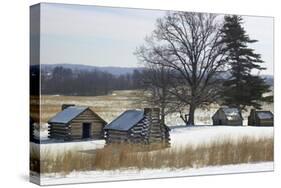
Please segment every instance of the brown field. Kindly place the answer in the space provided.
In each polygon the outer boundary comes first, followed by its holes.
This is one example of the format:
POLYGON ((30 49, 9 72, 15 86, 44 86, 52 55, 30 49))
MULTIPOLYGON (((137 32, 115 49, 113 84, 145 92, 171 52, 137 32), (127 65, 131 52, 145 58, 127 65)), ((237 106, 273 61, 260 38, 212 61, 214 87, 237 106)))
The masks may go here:
MULTIPOLYGON (((47 150, 43 153, 41 153, 41 173, 58 173, 67 174, 73 171, 106 170, 125 169, 132 168, 140 170, 145 169, 154 169, 169 168, 173 169, 180 168, 197 168, 207 166, 247 163, 252 163, 264 161, 273 161, 273 138, 262 138, 256 139, 245 137, 236 143, 228 141, 221 142, 217 141, 206 144, 202 144, 196 147, 188 146, 151 151, 151 146, 135 146, 123 144, 121 145, 110 145, 102 149, 94 150, 96 151, 80 152, 68 151, 64 153, 53 153, 47 150)), ((31 153, 31 163, 34 171, 39 170, 38 155, 34 149, 31 153)))
POLYGON ((146 106, 145 102, 139 102, 142 98, 142 93, 139 91, 116 91, 109 95, 88 97, 90 96, 57 96, 43 95, 41 98, 41 123, 45 123, 61 109, 61 105, 65 103, 68 104, 73 104, 77 105, 88 106, 97 113, 103 118, 107 121, 111 121, 117 116, 124 111, 128 109, 140 108, 144 108, 146 106))
MULTIPOLYGON (((108 122, 112 121, 115 118, 120 114, 126 110, 130 109, 134 109, 148 107, 150 106, 144 101, 143 92, 136 90, 126 90, 124 91, 114 91, 112 94, 103 96, 65 96, 45 95, 41 96, 41 126, 45 123, 61 109, 61 105, 65 103, 73 104, 78 105, 89 106, 104 119, 108 122)), ((217 104, 212 104, 207 108, 201 109, 197 109, 195 113, 195 123, 200 125, 205 124, 205 125, 212 124, 211 119, 212 116, 219 107, 217 104)), ((183 123, 179 117, 179 113, 172 113, 174 114, 169 114, 166 118, 167 125, 182 125, 183 123)), ((263 107, 264 110, 269 110, 273 111, 273 104, 264 104, 263 107)), ((243 112, 244 120, 246 120, 249 113, 249 109, 248 112, 244 113, 243 112)), ((245 125, 248 122, 244 122, 245 125)))

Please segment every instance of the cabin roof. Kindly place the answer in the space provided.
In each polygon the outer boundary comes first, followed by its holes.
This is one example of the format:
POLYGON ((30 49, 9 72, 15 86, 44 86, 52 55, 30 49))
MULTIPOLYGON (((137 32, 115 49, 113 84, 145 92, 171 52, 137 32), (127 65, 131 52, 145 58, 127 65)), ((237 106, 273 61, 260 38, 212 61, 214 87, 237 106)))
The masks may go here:
POLYGON ((136 110, 128 110, 124 112, 114 120, 110 123, 106 125, 104 129, 109 129, 113 130, 126 131, 130 129, 134 126, 140 121, 144 118, 144 111, 136 110))
POLYGON ((242 118, 240 113, 238 109, 239 108, 222 108, 222 109, 225 114, 227 119, 230 120, 241 120, 242 118))
POLYGON ((218 110, 222 110, 225 115, 227 120, 241 120, 243 119, 238 109, 239 108, 230 108, 226 107, 222 107, 218 110))
POLYGON ((256 111, 256 116, 260 119, 272 119, 273 118, 273 114, 269 111, 256 111))
POLYGON ((66 124, 68 123, 82 113, 86 110, 88 109, 88 107, 76 106, 71 106, 58 113, 52 118, 47 122, 50 123, 57 123, 66 124))

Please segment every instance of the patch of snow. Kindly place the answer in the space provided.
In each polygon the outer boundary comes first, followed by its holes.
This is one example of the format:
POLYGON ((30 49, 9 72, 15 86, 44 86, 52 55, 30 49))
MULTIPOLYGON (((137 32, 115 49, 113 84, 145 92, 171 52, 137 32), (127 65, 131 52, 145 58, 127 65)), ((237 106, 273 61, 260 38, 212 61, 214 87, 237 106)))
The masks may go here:
MULTIPOLYGON (((44 142, 40 144, 40 150, 41 154, 44 154, 46 152, 50 152, 55 154, 62 153, 69 151, 82 151, 98 149, 103 148, 105 145, 105 140, 88 140, 90 141, 86 141, 68 142, 50 141, 44 142)), ((30 147, 34 148, 38 147, 38 144, 32 142, 30 147)))
POLYGON ((241 117, 238 109, 236 108, 222 108, 222 110, 223 110, 225 114, 227 119, 230 120, 239 120, 241 117))
POLYGON ((236 108, 222 108, 226 115, 230 115, 231 116, 235 115, 239 115, 239 110, 236 108))
POLYGON ((261 127, 241 126, 194 126, 190 127, 182 127, 172 128, 170 133, 171 141, 171 147, 178 147, 186 145, 198 146, 196 145, 201 144, 205 144, 209 143, 213 141, 217 141, 222 142, 222 141, 232 139, 230 140, 236 141, 244 137, 248 137, 256 139, 259 138, 264 138, 273 137, 274 133, 274 127, 261 127))
POLYGON ((274 116, 269 112, 257 112, 257 116, 261 119, 270 119, 274 116))
MULTIPOLYGON (((135 169, 119 170, 101 171, 73 172, 66 176, 55 174, 49 174, 41 175, 41 185, 69 184, 74 183, 84 183, 95 182, 114 181, 126 180, 149 179, 155 178, 176 177, 181 177, 203 175, 228 174, 237 173, 262 172, 274 171, 274 166, 273 162, 260 162, 262 163, 246 164, 231 165, 217 166, 212 166, 200 168, 174 169, 165 168, 163 169, 153 169, 137 170, 135 169)), ((32 175, 31 179, 36 179, 36 177, 32 175)))

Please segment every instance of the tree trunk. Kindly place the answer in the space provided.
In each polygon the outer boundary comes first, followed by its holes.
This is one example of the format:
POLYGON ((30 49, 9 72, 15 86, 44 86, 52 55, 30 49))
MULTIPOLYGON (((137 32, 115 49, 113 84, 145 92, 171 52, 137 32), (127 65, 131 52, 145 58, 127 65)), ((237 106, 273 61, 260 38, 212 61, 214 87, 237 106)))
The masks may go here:
POLYGON ((187 123, 187 127, 188 126, 194 125, 194 118, 196 106, 194 105, 190 105, 189 111, 189 115, 187 123))

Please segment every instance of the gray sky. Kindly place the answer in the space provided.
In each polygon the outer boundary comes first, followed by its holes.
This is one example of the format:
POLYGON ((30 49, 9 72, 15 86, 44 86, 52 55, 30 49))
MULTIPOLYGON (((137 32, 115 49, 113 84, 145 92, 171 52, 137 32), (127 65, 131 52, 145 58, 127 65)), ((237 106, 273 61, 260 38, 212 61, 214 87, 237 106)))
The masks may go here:
MULTIPOLYGON (((164 15, 166 11, 134 9, 116 8, 111 8, 92 6, 66 5, 59 4, 42 4, 41 11, 41 38, 40 59, 42 64, 56 64, 63 63, 80 64, 100 66, 110 66, 133 67, 138 66, 137 60, 133 53, 138 46, 144 43, 145 36, 149 35, 155 27, 155 23, 156 19, 164 15)), ((259 40, 259 42, 252 45, 256 52, 262 54, 262 58, 266 63, 263 65, 268 68, 260 74, 273 74, 273 18, 263 17, 243 17, 245 22, 244 26, 251 38, 259 40)))

